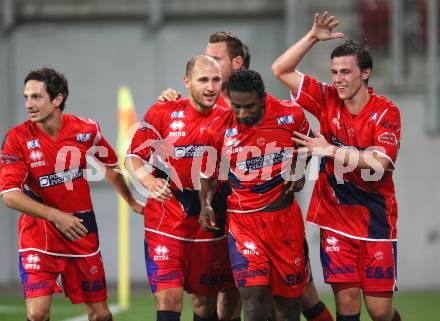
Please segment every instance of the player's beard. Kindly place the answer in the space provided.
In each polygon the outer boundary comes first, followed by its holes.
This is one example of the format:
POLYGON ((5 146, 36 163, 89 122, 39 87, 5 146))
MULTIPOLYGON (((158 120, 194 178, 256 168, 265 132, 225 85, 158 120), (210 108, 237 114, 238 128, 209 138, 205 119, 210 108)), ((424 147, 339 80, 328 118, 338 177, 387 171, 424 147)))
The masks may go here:
POLYGON ((194 101, 202 110, 211 109, 212 109, 216 102, 220 93, 221 92, 216 93, 215 96, 212 97, 212 102, 205 102, 203 101, 207 99, 206 98, 203 93, 201 93, 195 92, 191 90, 191 95, 194 101))

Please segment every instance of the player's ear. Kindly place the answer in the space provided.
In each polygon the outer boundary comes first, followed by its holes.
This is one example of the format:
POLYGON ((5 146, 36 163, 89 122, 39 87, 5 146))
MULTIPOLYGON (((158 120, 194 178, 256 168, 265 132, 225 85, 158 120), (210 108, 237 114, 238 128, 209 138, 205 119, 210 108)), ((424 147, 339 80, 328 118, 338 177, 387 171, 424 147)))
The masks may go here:
POLYGON ((366 82, 370 77, 372 73, 372 69, 371 68, 367 68, 363 70, 361 70, 361 76, 363 81, 366 82))
POLYGON ((237 56, 232 59, 232 66, 233 70, 238 70, 244 67, 244 60, 242 56, 237 56))
POLYGON ((188 76, 184 76, 184 85, 186 89, 190 89, 190 78, 188 76))
POLYGON ((53 103, 55 107, 60 107, 60 106, 62 103, 64 99, 64 97, 61 93, 57 95, 52 101, 52 103, 53 103))

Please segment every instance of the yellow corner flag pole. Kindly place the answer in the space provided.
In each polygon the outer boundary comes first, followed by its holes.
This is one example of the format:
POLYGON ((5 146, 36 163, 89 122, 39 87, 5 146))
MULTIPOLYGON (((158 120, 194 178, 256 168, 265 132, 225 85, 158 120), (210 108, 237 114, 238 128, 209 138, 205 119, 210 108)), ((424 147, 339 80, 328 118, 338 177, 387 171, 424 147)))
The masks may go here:
MULTIPOLYGON (((118 195, 118 271, 118 304, 121 309, 128 309, 130 300, 130 243, 129 232, 130 226, 129 221, 129 208, 125 201, 118 195)), ((133 100, 130 91, 128 87, 124 86, 119 88, 118 93, 118 121, 119 125, 117 143, 117 151, 119 159, 119 165, 122 171, 125 167, 124 164, 125 154, 129 144, 127 137, 128 130, 137 120, 136 112, 134 108, 133 100)))

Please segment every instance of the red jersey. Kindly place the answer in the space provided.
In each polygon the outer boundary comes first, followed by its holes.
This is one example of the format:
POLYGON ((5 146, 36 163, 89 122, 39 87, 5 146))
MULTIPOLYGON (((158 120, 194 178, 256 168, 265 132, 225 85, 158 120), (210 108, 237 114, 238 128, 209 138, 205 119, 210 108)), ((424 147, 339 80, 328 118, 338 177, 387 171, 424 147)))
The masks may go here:
MULTIPOLYGON (((281 101, 267 94, 265 102, 265 113, 260 123, 254 127, 238 123, 232 110, 228 110, 220 121, 214 122, 206 132, 206 144, 214 147, 221 152, 217 161, 219 179, 225 179, 222 172, 225 167, 229 167, 227 178, 231 184, 232 193, 228 198, 228 212, 237 213, 249 213, 259 211, 268 211, 273 202, 279 198, 284 185, 283 175, 290 173, 292 159, 295 157, 293 152, 295 145, 292 139, 294 131, 299 131, 307 135, 309 131, 309 124, 301 108, 296 104, 289 101, 281 101)), ((204 171, 208 169, 210 164, 205 164, 204 171)), ((201 173, 207 177, 206 173, 201 173)))
POLYGON ((96 222, 90 195, 90 188, 85 176, 86 163, 86 155, 94 156, 102 163, 109 166, 117 165, 118 159, 112 148, 102 136, 97 122, 89 119, 84 119, 68 114, 63 114, 63 122, 61 130, 56 138, 52 138, 41 130, 29 120, 10 130, 5 139, 1 153, 0 186, 0 195, 15 190, 21 190, 32 198, 44 204, 76 216, 83 219, 83 224, 88 230, 88 235, 76 241, 70 241, 49 221, 22 213, 18 224, 19 246, 19 251, 35 250, 53 255, 70 256, 89 256, 95 254, 99 249, 99 245, 96 222))
POLYGON ((310 112, 320 121, 321 132, 329 142, 340 147, 344 146, 360 150, 373 149, 391 161, 390 167, 379 180, 369 181, 363 178, 371 171, 357 169, 344 175, 344 184, 339 184, 335 176, 333 159, 325 158, 321 159, 319 178, 315 185, 311 200, 307 217, 307 221, 312 222, 325 229, 331 230, 350 237, 367 240, 395 240, 397 236, 396 224, 397 218, 397 205, 392 175, 400 144, 400 113, 397 107, 383 96, 376 95, 373 90, 369 88, 371 97, 359 114, 353 115, 345 108, 344 103, 339 97, 336 88, 317 81, 304 74, 297 96, 292 98, 304 108, 310 112))
MULTIPOLYGON (((134 136, 127 156, 138 157, 147 162, 153 162, 155 169, 154 176, 169 179, 173 196, 171 200, 161 203, 152 198, 148 198, 144 213, 144 222, 146 231, 152 232, 184 240, 212 240, 224 237, 224 232, 214 233, 204 231, 198 223, 198 216, 200 212, 200 203, 198 195, 201 160, 204 149, 202 134, 206 128, 223 117, 226 109, 216 104, 208 115, 199 113, 191 104, 188 98, 181 98, 176 101, 170 102, 159 102, 150 107, 144 117, 144 121, 134 136)), ((221 203, 221 198, 218 194, 215 202, 221 203)))

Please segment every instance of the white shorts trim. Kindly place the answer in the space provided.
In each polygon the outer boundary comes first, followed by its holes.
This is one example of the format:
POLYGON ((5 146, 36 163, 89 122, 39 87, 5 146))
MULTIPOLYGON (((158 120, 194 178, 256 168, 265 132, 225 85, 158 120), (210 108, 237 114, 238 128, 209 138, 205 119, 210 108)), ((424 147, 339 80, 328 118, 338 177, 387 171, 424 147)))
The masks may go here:
POLYGON ((397 242, 399 240, 397 239, 377 239, 365 238, 352 235, 346 233, 327 227, 323 226, 313 222, 307 221, 307 223, 318 226, 319 228, 332 231, 333 232, 351 238, 365 241, 382 242, 393 242, 393 241, 397 242))
POLYGON ((81 255, 77 254, 73 254, 57 253, 46 251, 36 248, 27 248, 23 249, 19 249, 18 252, 20 253, 28 251, 35 251, 46 254, 55 256, 66 257, 72 257, 77 258, 86 257, 90 257, 95 255, 99 253, 100 252, 100 248, 98 248, 95 252, 88 254, 81 255))
POLYGON ((226 235, 220 236, 222 237, 207 239, 192 239, 180 237, 174 235, 159 231, 153 229, 145 228, 145 232, 146 231, 158 234, 172 238, 183 241, 194 242, 212 242, 221 240, 227 237, 226 235))

